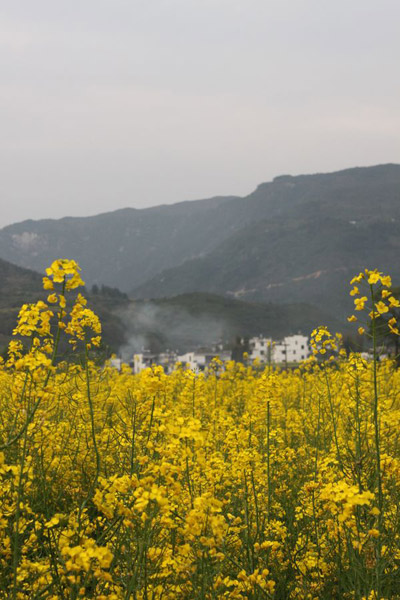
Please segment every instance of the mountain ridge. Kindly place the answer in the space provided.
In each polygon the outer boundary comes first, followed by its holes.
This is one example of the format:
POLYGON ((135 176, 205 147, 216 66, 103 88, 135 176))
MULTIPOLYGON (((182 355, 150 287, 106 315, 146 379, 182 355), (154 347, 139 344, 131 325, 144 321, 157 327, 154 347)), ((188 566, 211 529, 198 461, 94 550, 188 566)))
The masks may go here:
POLYGON ((281 175, 268 182, 261 183, 247 196, 218 196, 208 199, 160 205, 143 209, 127 208, 91 217, 69 217, 59 220, 23 221, 0 230, 0 256, 19 265, 41 271, 55 258, 62 256, 76 259, 81 265, 89 284, 98 283, 114 286, 141 298, 169 296, 197 291, 236 296, 251 301, 323 303, 333 312, 338 306, 342 319, 348 309, 349 301, 343 301, 347 282, 353 271, 367 266, 391 271, 395 278, 400 278, 400 272, 393 258, 399 251, 400 195, 400 165, 388 163, 369 167, 357 167, 329 173, 298 175, 281 175))

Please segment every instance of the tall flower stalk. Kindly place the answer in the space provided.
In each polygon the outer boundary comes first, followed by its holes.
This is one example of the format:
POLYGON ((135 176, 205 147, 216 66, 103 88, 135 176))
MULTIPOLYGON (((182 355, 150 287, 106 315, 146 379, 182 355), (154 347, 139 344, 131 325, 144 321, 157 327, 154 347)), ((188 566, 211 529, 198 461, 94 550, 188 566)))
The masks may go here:
MULTIPOLYGON (((390 308, 400 306, 399 301, 391 294, 391 277, 374 270, 365 269, 365 271, 354 277, 351 282, 354 286, 349 294, 354 297, 355 311, 368 310, 369 326, 365 327, 361 326, 357 329, 360 335, 366 334, 370 336, 372 343, 373 392, 372 413, 374 432, 375 462, 375 489, 377 500, 377 507, 375 549, 376 592, 377 598, 381 598, 382 590, 383 565, 382 552, 382 539, 384 532, 384 498, 382 477, 381 448, 380 414, 381 410, 378 386, 378 324, 385 314, 389 312, 390 308), (361 295, 360 288, 356 284, 366 285, 369 297, 361 295)), ((395 322, 392 318, 385 326, 394 334, 399 335, 400 333, 395 322)), ((348 318, 349 322, 355 322, 359 319, 354 314, 348 318)))
MULTIPOLYGON (((21 546, 20 537, 22 514, 25 497, 25 484, 29 447, 33 442, 33 435, 30 430, 45 394, 56 365, 61 336, 64 329, 71 337, 72 345, 76 348, 76 338, 83 339, 86 325, 91 326, 95 334, 85 347, 86 351, 93 345, 99 345, 101 327, 97 318, 91 311, 83 309, 77 317, 76 305, 83 307, 86 302, 80 294, 71 313, 70 323, 67 322, 68 314, 66 307, 67 303, 65 294, 84 284, 79 273, 79 267, 74 260, 61 259, 54 262, 46 271, 46 275, 43 279, 43 288, 52 292, 48 295, 47 302, 39 301, 34 304, 24 304, 19 313, 18 322, 13 332, 17 339, 9 344, 9 357, 5 367, 17 373, 24 374, 24 381, 19 405, 24 406, 25 418, 19 430, 11 435, 6 442, 2 444, 0 450, 11 448, 22 439, 22 448, 18 466, 18 473, 15 498, 15 509, 12 540, 12 577, 11 598, 15 600, 19 597, 18 572, 21 556, 21 546), (24 355, 22 339, 29 341, 29 350, 24 355), (61 287, 59 293, 55 290, 58 283, 61 287), (57 307, 55 311, 51 310, 53 303, 57 307), (56 318, 55 335, 53 322, 56 318)), ((87 369, 86 369, 89 405, 92 422, 93 439, 96 453, 96 482, 99 472, 99 459, 94 432, 93 415, 87 369)))

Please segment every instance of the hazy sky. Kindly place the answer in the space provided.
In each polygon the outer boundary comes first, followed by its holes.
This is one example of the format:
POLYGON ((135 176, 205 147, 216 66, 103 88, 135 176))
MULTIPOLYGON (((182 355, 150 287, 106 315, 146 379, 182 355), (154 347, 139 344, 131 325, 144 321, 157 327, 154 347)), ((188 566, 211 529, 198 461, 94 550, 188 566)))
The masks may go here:
POLYGON ((93 214, 127 206, 139 207, 222 194, 248 194, 257 184, 284 173, 308 173, 389 162, 400 162, 400 0, 2 0, 0 7, 0 226, 23 219, 93 214))

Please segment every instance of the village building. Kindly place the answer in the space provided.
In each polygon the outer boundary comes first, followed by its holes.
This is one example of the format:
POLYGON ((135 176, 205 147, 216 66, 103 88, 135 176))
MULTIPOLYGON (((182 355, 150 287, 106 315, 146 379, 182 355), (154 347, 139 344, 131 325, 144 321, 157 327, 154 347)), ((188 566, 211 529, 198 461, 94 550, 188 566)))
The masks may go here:
POLYGON ((278 364, 287 363, 297 363, 309 357, 310 351, 308 337, 300 334, 298 334, 284 337, 281 341, 274 342, 271 338, 262 337, 262 336, 251 338, 249 341, 249 357, 252 361, 257 360, 262 363, 274 363, 278 364))
MULTIPOLYGON (((161 365, 165 372, 169 373, 173 371, 177 363, 179 363, 195 372, 201 372, 207 370, 215 358, 219 358, 223 363, 232 359, 232 351, 225 350, 219 347, 215 346, 211 349, 202 348, 181 354, 169 350, 159 353, 155 353, 144 349, 139 353, 135 354, 130 364, 134 373, 138 373, 154 365, 161 365)), ((269 337, 260 336, 251 338, 248 344, 250 361, 257 361, 262 364, 280 364, 297 363, 309 357, 310 351, 308 337, 300 334, 285 337, 280 341, 274 341, 269 337)), ((121 359, 112 359, 113 366, 120 369, 121 359)))
POLYGON ((116 369, 120 371, 121 369, 122 363, 122 359, 115 356, 111 358, 109 362, 111 367, 116 369))
POLYGON ((272 356, 273 342, 271 338, 267 338, 261 336, 257 337, 254 337, 249 340, 249 358, 252 360, 257 360, 262 363, 267 362, 267 363, 272 361, 272 356))
POLYGON ((221 350, 217 352, 215 351, 196 351, 188 352, 182 355, 178 355, 178 362, 188 366, 191 370, 199 372, 204 370, 209 367, 213 359, 218 357, 221 361, 225 362, 231 359, 231 351, 221 350))

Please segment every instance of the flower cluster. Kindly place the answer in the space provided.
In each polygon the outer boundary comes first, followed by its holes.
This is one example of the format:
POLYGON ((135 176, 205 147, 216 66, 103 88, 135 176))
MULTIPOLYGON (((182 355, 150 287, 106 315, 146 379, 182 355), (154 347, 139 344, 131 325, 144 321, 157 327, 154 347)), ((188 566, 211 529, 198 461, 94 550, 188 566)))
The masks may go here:
POLYGON ((340 349, 342 341, 342 335, 339 333, 332 335, 326 326, 320 326, 312 331, 311 335, 310 344, 314 355, 318 354, 323 355, 329 351, 337 353, 340 349))
POLYGON ((46 275, 48 276, 43 278, 43 285, 45 290, 54 290, 55 288, 54 284, 57 283, 65 284, 65 290, 71 290, 84 285, 79 273, 80 272, 80 268, 76 261, 65 259, 59 259, 54 261, 50 267, 46 269, 46 275))
MULTIPOLYGON (((400 301, 391 293, 392 282, 390 276, 376 270, 365 269, 352 279, 350 283, 353 287, 349 294, 354 297, 354 303, 355 311, 362 311, 367 309, 369 319, 373 321, 388 313, 394 309, 400 307, 400 301), (360 283, 363 286, 366 294, 362 295, 359 287, 360 283)), ((392 316, 387 320, 387 327, 392 334, 400 335, 400 331, 398 326, 396 317, 392 316)), ((354 322, 358 321, 358 316, 352 315, 348 317, 348 322, 354 322)), ((364 334, 366 330, 362 325, 357 329, 360 335, 364 334)))
POLYGON ((43 301, 39 301, 34 304, 24 304, 21 309, 18 316, 18 322, 16 327, 13 331, 13 335, 18 335, 31 337, 36 334, 42 337, 50 335, 50 324, 53 313, 43 301))
POLYGON ((70 313, 70 319, 64 331, 70 336, 69 342, 75 350, 79 341, 85 341, 88 349, 92 346, 99 346, 101 341, 101 324, 97 315, 91 310, 86 308, 87 300, 79 293, 76 301, 70 313))

